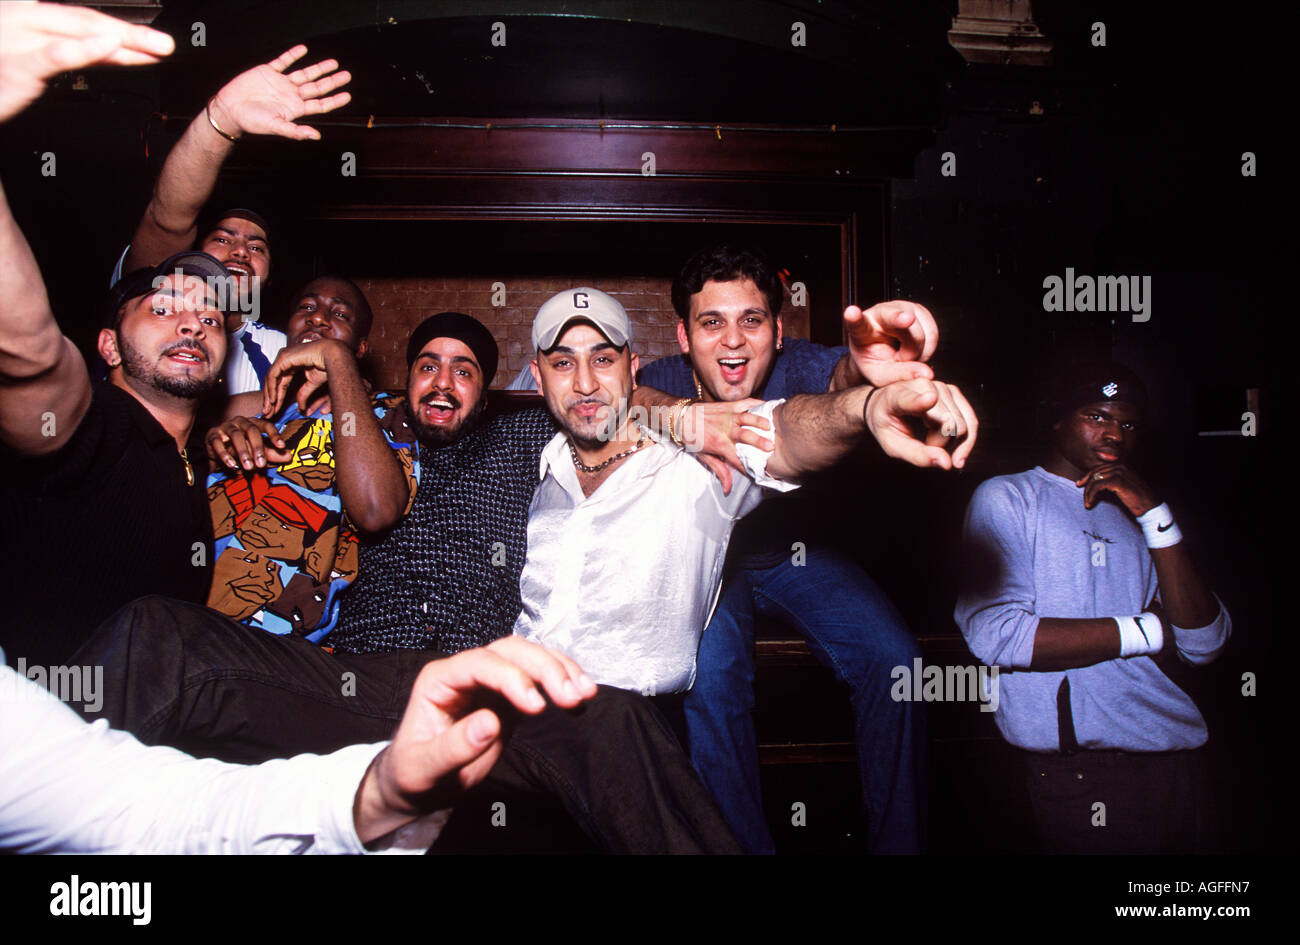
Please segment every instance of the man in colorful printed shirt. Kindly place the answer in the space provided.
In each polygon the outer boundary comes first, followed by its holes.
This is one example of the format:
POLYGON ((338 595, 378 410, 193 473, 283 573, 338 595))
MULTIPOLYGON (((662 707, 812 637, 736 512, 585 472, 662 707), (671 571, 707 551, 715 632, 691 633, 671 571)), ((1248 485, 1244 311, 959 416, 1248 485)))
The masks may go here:
POLYGON ((372 315, 363 293, 347 279, 325 275, 305 285, 291 305, 290 343, 271 367, 265 392, 239 398, 235 409, 251 413, 261 407, 262 417, 235 416, 209 433, 210 454, 228 468, 210 476, 208 494, 213 520, 216 554, 209 606, 229 617, 276 634, 294 634, 319 644, 337 624, 340 592, 357 576, 358 534, 383 532, 409 511, 417 485, 417 467, 408 428, 389 419, 390 398, 366 394, 355 360, 364 354, 372 315), (330 398, 320 401, 321 370, 328 378, 330 398), (276 410, 296 385, 296 395, 277 416, 276 410))

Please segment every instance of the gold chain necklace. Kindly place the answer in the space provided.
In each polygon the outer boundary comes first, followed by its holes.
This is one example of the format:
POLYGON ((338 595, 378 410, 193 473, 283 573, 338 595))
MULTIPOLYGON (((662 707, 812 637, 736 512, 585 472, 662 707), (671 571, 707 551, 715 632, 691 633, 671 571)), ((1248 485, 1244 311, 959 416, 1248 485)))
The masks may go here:
POLYGON ((186 477, 187 486, 192 487, 195 483, 195 476, 193 468, 189 460, 187 448, 182 448, 180 452, 180 456, 184 464, 186 477))
POLYGON ((644 444, 646 437, 643 432, 636 444, 629 449, 619 453, 594 466, 588 466, 582 462, 571 439, 568 442, 570 453, 575 466, 582 471, 588 473, 595 473, 607 467, 614 462, 634 453, 644 444))

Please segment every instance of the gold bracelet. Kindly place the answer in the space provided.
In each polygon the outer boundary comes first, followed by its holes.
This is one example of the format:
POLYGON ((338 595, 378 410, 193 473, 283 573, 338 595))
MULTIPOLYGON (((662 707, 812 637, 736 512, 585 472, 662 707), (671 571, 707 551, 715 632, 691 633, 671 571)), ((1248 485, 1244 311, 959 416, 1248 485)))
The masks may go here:
POLYGON ((209 103, 205 107, 205 114, 212 128, 222 137, 232 142, 237 142, 238 139, 224 131, 218 126, 210 112, 209 103))
POLYGON ((684 430, 680 431, 676 429, 677 423, 683 419, 684 409, 693 403, 690 398, 685 398, 675 403, 670 409, 669 422, 669 429, 670 439, 681 448, 686 448, 681 434, 684 430))

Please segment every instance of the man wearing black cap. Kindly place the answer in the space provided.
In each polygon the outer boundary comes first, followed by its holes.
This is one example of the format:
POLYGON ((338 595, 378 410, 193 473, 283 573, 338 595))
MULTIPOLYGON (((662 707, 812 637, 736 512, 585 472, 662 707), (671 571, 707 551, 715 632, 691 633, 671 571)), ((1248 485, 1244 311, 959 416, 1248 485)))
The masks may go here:
POLYGON ((350 75, 331 59, 285 74, 287 68, 306 54, 306 47, 298 45, 272 61, 243 72, 226 84, 194 119, 168 155, 150 201, 115 271, 114 281, 126 272, 152 265, 171 254, 194 246, 224 263, 233 275, 240 304, 229 307, 226 328, 231 335, 225 377, 228 393, 236 394, 259 389, 271 362, 286 342, 285 335, 258 322, 261 286, 270 279, 269 224, 257 212, 239 207, 227 208, 200 220, 201 210, 212 194, 221 168, 237 140, 247 134, 274 135, 299 140, 316 140, 321 136, 314 128, 293 123, 299 117, 331 111, 349 102, 349 93, 330 94, 350 82, 350 75))
POLYGON ((203 253, 182 253, 124 279, 110 294, 109 325, 99 333, 98 350, 108 368, 108 381, 93 385, 79 351, 57 328, 34 259, 3 204, 0 225, 7 230, 0 251, 0 287, 9 301, 0 320, 0 435, 6 454, 0 474, 0 515, 7 562, 0 587, 8 612, 0 642, 13 658, 25 657, 30 664, 61 663, 117 606, 146 593, 162 593, 184 599, 203 601, 210 578, 210 530, 203 493, 206 459, 194 422, 200 397, 215 385, 227 346, 217 287, 229 277, 217 260, 203 253))
POLYGON ((1190 852, 1197 843, 1198 797, 1203 781, 1197 748, 1207 742, 1206 724, 1191 699, 1162 670, 1172 658, 1198 666, 1214 660, 1232 631, 1229 615, 1198 575, 1169 509, 1129 463, 1141 429, 1146 397, 1140 379, 1119 365, 1106 365, 1077 382, 1059 402, 1051 432, 1051 449, 1043 465, 1016 475, 995 477, 979 486, 972 499, 964 526, 968 563, 954 616, 977 659, 1002 669, 995 719, 1005 739, 1025 752, 1027 781, 1040 841, 1046 852, 1190 852))
MULTIPOLYGON (((286 343, 286 334, 257 321, 261 306, 261 292, 270 279, 270 227, 260 214, 245 208, 226 208, 203 220, 197 232, 204 235, 197 242, 198 249, 211 255, 227 266, 232 278, 226 289, 230 302, 227 306, 228 355, 223 374, 226 393, 236 395, 259 390, 271 363, 286 343)), ((121 278, 126 266, 146 257, 133 251, 134 244, 124 249, 109 284, 116 284, 121 278)), ((140 226, 152 225, 152 217, 147 213, 140 226)), ((168 240, 166 245, 182 245, 181 239, 168 240)))
POLYGON ((285 334, 262 323, 259 319, 262 290, 270 280, 270 227, 257 212, 241 208, 229 208, 215 215, 212 222, 201 227, 199 232, 205 234, 197 244, 200 249, 219 259, 227 266, 233 278, 232 288, 238 304, 230 306, 226 321, 229 352, 224 372, 227 393, 233 395, 260 389, 271 363, 288 342, 285 334))

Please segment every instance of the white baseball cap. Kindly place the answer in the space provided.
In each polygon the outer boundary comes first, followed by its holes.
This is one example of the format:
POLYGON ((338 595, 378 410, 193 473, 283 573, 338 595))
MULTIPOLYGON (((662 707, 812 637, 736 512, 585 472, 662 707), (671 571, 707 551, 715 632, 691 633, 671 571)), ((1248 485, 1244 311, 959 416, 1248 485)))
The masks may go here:
POLYGON ((589 287, 577 287, 562 291, 549 299, 540 307, 532 325, 532 343, 535 350, 547 351, 556 344, 564 328, 569 322, 580 319, 591 322, 611 343, 621 348, 631 341, 631 326, 626 310, 615 298, 599 290, 589 287))

